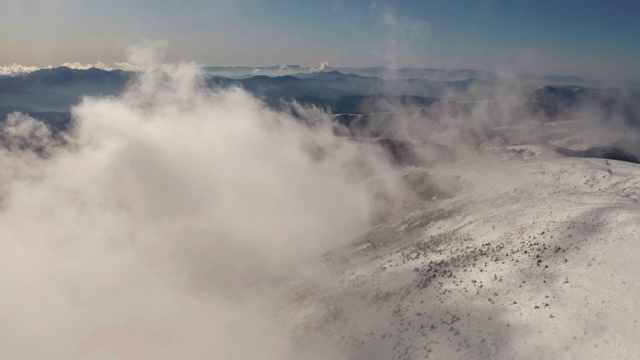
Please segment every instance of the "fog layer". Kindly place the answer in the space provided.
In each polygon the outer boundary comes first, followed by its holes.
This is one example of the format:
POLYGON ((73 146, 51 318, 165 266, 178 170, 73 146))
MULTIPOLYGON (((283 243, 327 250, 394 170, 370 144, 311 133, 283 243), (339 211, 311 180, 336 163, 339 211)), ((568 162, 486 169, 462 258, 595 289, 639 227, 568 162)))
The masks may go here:
POLYGON ((389 165, 375 148, 335 137, 329 125, 319 122, 312 127, 301 124, 288 115, 271 110, 241 89, 204 90, 198 70, 190 65, 154 66, 141 74, 122 97, 86 98, 73 109, 73 130, 67 135, 53 137, 45 126, 26 115, 12 114, 1 130, 5 145, 1 152, 0 209, 0 319, 0 358, 29 359, 292 359, 301 356, 289 339, 288 319, 272 319, 270 290, 279 281, 320 276, 312 260, 327 249, 353 239, 368 226, 372 208, 368 177, 377 176, 377 185, 393 190, 389 165))

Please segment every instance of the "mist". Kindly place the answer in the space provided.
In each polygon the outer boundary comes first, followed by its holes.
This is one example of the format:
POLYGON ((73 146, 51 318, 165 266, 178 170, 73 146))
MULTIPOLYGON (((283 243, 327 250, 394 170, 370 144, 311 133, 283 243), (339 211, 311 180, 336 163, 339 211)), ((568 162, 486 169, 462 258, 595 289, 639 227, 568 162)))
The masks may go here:
POLYGON ((12 114, 2 127, 0 194, 0 237, 3 249, 0 258, 1 296, 0 357, 26 359, 251 359, 338 358, 329 345, 319 352, 301 348, 291 340, 291 319, 275 316, 278 296, 273 295, 281 284, 296 280, 324 281, 319 255, 358 236, 370 226, 375 209, 371 180, 376 178, 376 189, 392 194, 402 192, 389 161, 377 146, 336 137, 328 120, 305 126, 289 114, 272 110, 240 88, 206 90, 201 72, 192 65, 146 64, 147 70, 140 73, 121 96, 87 97, 72 109, 71 131, 55 135, 40 122, 20 113, 12 114))

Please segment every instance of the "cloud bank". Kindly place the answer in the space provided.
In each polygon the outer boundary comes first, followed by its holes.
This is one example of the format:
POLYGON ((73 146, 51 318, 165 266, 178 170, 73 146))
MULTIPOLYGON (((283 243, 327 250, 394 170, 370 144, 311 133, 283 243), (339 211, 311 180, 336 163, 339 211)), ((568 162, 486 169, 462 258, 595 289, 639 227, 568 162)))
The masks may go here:
POLYGON ((324 61, 319 64, 319 66, 310 68, 310 72, 320 72, 324 71, 328 68, 329 64, 329 62, 328 61, 324 61))
POLYGON ((378 185, 394 187, 390 166, 375 148, 335 137, 327 124, 302 125, 289 115, 271 110, 241 89, 204 90, 199 70, 192 65, 150 66, 122 97, 86 98, 72 110, 73 131, 56 137, 40 123, 26 115, 12 114, 0 130, 4 145, 0 150, 0 242, 4 250, 0 253, 0 315, 1 357, 25 359, 252 359, 336 358, 337 354, 310 353, 291 342, 288 319, 270 317, 278 283, 300 277, 321 277, 313 264, 319 253, 354 238, 368 226, 372 210, 371 190, 367 178, 378 176, 378 185))

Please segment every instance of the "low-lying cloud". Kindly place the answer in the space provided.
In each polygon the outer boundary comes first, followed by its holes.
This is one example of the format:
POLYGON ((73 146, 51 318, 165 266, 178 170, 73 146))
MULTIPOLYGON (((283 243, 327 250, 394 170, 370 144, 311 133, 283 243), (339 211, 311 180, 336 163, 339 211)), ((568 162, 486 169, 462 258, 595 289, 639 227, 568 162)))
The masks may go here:
POLYGON ((369 226, 372 208, 370 183, 364 178, 378 176, 377 186, 393 188, 390 165, 373 146, 335 137, 328 122, 305 126, 289 115, 271 110, 241 89, 205 90, 198 69, 191 65, 149 66, 121 97, 86 98, 72 110, 72 130, 64 136, 54 136, 45 126, 25 115, 12 114, 2 128, 0 192, 0 277, 1 357, 21 359, 251 359, 296 359, 302 356, 290 339, 287 319, 273 320, 269 314, 275 283, 315 274, 317 254, 354 238, 369 226))

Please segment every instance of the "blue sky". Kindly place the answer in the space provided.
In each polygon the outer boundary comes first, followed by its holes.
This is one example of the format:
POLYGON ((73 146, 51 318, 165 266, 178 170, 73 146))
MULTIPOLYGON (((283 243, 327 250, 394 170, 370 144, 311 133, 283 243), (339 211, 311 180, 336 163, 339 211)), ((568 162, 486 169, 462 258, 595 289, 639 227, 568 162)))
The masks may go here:
POLYGON ((166 59, 170 61, 187 60, 209 65, 260 65, 291 64, 316 65, 325 60, 335 66, 422 66, 426 67, 500 69, 539 74, 574 74, 595 78, 640 78, 640 1, 593 0, 535 1, 513 0, 386 1, 258 0, 251 1, 231 0, 206 1, 198 0, 167 1, 147 0, 0 0, 0 64, 48 65, 71 61, 111 63, 124 60, 127 46, 146 40, 161 40, 167 43, 166 59))

